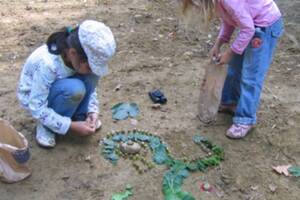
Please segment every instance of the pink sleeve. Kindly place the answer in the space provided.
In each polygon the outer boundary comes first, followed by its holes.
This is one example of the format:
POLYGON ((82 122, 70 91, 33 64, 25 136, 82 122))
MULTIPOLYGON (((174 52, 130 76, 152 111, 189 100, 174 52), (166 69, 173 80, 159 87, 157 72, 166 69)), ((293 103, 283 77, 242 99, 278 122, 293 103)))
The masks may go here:
POLYGON ((234 52, 238 54, 242 54, 248 45, 252 38, 255 32, 254 22, 253 21, 252 17, 249 12, 245 7, 244 3, 243 3, 238 0, 224 0, 224 6, 227 11, 232 17, 233 20, 237 25, 239 29, 239 33, 238 33, 237 37, 231 46, 231 48, 234 52))
POLYGON ((222 21, 221 27, 218 37, 219 38, 223 41, 225 42, 229 42, 232 34, 235 29, 235 27, 230 25, 223 20, 222 21))

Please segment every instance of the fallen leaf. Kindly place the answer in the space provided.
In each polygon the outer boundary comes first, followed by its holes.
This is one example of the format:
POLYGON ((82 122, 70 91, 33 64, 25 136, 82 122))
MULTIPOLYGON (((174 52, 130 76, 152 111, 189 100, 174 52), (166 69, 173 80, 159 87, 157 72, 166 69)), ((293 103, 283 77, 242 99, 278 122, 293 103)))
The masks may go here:
POLYGON ((288 170, 291 166, 292 165, 280 165, 282 166, 278 166, 274 167, 275 166, 272 167, 274 171, 275 170, 278 174, 282 174, 286 176, 290 176, 290 174, 288 170))
POLYGON ((118 120, 123 120, 129 118, 127 117, 132 117, 132 118, 136 117, 139 113, 139 109, 136 103, 118 103, 111 108, 113 116, 112 117, 113 119, 118 120))

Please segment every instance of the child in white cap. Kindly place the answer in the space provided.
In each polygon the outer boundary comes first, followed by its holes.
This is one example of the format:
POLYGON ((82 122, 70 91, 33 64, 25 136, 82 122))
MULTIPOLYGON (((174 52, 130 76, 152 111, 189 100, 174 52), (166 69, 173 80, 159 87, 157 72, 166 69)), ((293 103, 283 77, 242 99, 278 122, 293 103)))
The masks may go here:
POLYGON ((47 43, 36 49, 25 62, 21 75, 17 94, 22 106, 38 121, 36 132, 36 140, 39 145, 45 147, 53 147, 56 145, 55 134, 64 135, 71 132, 80 136, 87 136, 94 133, 101 126, 101 122, 98 118, 99 110, 96 89, 98 80, 108 72, 107 63, 115 53, 116 45, 114 37, 109 27, 99 21, 87 20, 74 29, 66 28, 49 36, 47 43))

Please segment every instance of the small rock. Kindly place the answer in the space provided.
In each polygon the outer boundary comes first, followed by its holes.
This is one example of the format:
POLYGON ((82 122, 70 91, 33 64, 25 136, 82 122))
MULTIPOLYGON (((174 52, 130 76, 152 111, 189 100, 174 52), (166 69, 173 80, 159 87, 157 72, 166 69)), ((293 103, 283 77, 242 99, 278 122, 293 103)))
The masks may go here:
POLYGON ((134 15, 134 18, 135 22, 140 24, 143 23, 148 23, 150 22, 152 18, 151 14, 138 14, 134 15))
POLYGON ((190 59, 192 57, 193 53, 194 52, 188 51, 183 54, 184 59, 190 59))
POLYGON ((118 84, 114 89, 115 91, 119 91, 122 85, 120 84, 118 84))
POLYGON ((159 118, 163 120, 167 118, 165 117, 167 116, 163 115, 159 118))
POLYGON ((176 32, 173 31, 173 32, 168 33, 168 38, 173 40, 174 39, 176 38, 176 32))
POLYGON ((26 10, 28 11, 33 9, 32 8, 32 7, 27 5, 25 9, 26 10))
POLYGON ((273 184, 269 184, 269 187, 270 191, 274 193, 275 191, 276 193, 277 187, 277 186, 273 184))
POLYGON ((134 19, 136 23, 140 23, 142 20, 143 16, 139 14, 135 14, 137 15, 134 15, 134 19))
POLYGON ((181 76, 185 74, 182 72, 178 72, 174 74, 177 76, 181 76))
POLYGON ((204 182, 206 183, 201 184, 201 187, 202 191, 211 192, 213 188, 212 187, 208 182, 204 182))
POLYGON ((71 177, 69 176, 63 176, 61 179, 65 181, 69 179, 71 177))
POLYGON ((91 161, 91 156, 89 155, 90 156, 86 156, 84 160, 84 161, 89 162, 91 161))
POLYGON ((136 154, 136 153, 140 152, 141 148, 140 144, 137 143, 132 141, 126 141, 128 142, 121 143, 120 148, 120 150, 124 153, 132 154, 136 154))
POLYGON ((157 103, 155 105, 154 103, 151 107, 151 108, 156 109, 160 109, 161 108, 161 104, 157 103))
POLYGON ((172 17, 168 17, 167 19, 171 21, 174 21, 176 19, 172 17))
POLYGON ((223 198, 224 196, 225 195, 223 191, 217 191, 216 194, 219 198, 223 198))
POLYGON ((135 127, 138 123, 139 122, 135 119, 130 119, 130 122, 132 126, 133 124, 135 127))
POLYGON ((289 125, 291 127, 295 126, 295 121, 291 119, 288 119, 287 121, 287 125, 289 125))
POLYGON ((258 190, 259 186, 255 185, 256 186, 251 186, 251 190, 256 191, 258 190))

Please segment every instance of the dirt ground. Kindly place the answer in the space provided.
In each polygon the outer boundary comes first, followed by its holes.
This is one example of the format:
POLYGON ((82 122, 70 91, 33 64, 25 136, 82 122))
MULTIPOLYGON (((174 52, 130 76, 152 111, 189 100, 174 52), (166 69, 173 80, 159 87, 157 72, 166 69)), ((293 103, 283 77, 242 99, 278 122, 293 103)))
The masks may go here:
POLYGON ((133 185, 134 195, 129 200, 162 200, 162 176, 166 171, 166 167, 160 166, 141 176, 134 170, 129 161, 120 160, 116 166, 112 165, 101 156, 98 141, 112 130, 131 129, 135 128, 148 130, 159 134, 169 146, 172 153, 179 157, 186 155, 193 156, 201 151, 192 141, 192 136, 196 133, 203 134, 225 149, 226 159, 219 167, 211 169, 205 173, 198 172, 190 175, 184 183, 184 190, 193 193, 197 200, 205 199, 210 200, 222 199, 227 200, 297 200, 300 195, 300 180, 295 178, 280 176, 272 172, 272 166, 289 164, 300 165, 300 55, 299 43, 300 39, 300 0, 282 0, 278 2, 285 18, 286 33, 282 39, 265 83, 256 129, 243 140, 236 141, 227 139, 224 133, 231 123, 231 116, 220 114, 215 125, 206 127, 196 118, 200 82, 203 76, 205 56, 216 33, 199 35, 198 40, 189 38, 178 24, 175 1, 169 0, 67 0, 63 1, 51 0, 17 0, 0 0, 0 83, 0 117, 8 120, 29 139, 32 158, 30 165, 33 172, 30 178, 22 182, 10 185, 0 183, 0 200, 26 200, 33 199, 54 200, 106 200, 110 199, 113 193, 123 190, 127 184, 133 185), (117 53, 110 64, 110 74, 101 80, 99 91, 101 102, 101 119, 104 127, 94 135, 85 139, 68 136, 58 139, 58 145, 52 150, 47 150, 37 147, 34 138, 35 122, 19 105, 16 96, 16 89, 22 64, 28 55, 36 48, 44 43, 50 33, 66 25, 75 25, 85 19, 94 19, 105 22, 113 29, 118 45, 117 53), (129 120, 118 122, 113 122, 110 108, 118 102, 136 102, 141 110, 137 125, 132 125, 129 120), (153 110, 147 92, 155 88, 161 88, 169 99, 168 103, 159 110, 153 110), (203 182, 208 182, 217 188, 217 192, 207 193, 199 191, 199 185, 203 182), (119 91, 114 90, 118 84, 122 85, 119 91), (176 31, 175 37, 170 37, 170 33, 176 31), (275 192, 271 191, 270 187, 276 187, 275 192))

